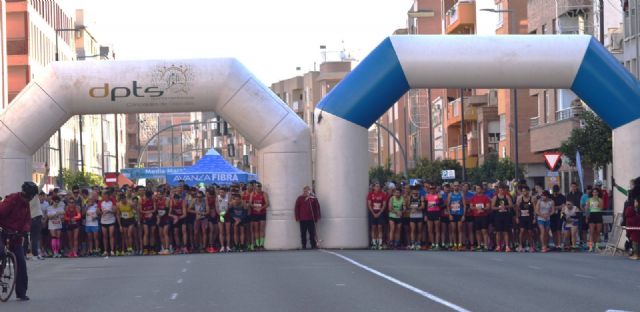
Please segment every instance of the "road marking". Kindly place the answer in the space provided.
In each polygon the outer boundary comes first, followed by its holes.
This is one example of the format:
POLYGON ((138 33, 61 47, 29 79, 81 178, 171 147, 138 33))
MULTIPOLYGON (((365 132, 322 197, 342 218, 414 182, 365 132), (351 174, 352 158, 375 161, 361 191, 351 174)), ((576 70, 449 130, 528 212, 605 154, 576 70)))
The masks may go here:
POLYGON ((537 266, 530 266, 532 265, 528 266, 528 268, 536 270, 541 270, 541 268, 537 266))
POLYGON ((492 260, 499 262, 504 262, 504 260, 502 259, 496 258, 492 258, 492 260))
POLYGON ((341 287, 345 286, 345 284, 336 284, 336 286, 340 286, 341 287))
POLYGON ((186 273, 187 271, 186 267, 185 269, 184 267, 182 270, 182 273, 186 273))
POLYGON ((578 274, 574 274, 574 276, 588 279, 596 279, 595 277, 587 275, 578 274))
POLYGON ((136 298, 142 298, 142 296, 138 296, 140 295, 136 296, 134 297, 136 298))
POLYGON ((181 278, 177 280, 177 283, 180 284, 183 282, 183 279, 181 278))
POLYGON ((186 263, 189 264, 191 263, 191 260, 186 260, 186 263))
POLYGON ((455 311, 460 312, 470 312, 470 311, 427 292, 394 278, 369 267, 343 255, 331 251, 321 250, 323 252, 331 254, 336 256, 352 264, 373 274, 383 278, 393 283, 416 293, 426 298, 435 302, 443 305, 455 311))
POLYGON ((604 312, 631 312, 629 311, 623 310, 619 310, 609 309, 604 312))
POLYGON ((178 294, 177 293, 173 293, 171 296, 170 300, 175 300, 177 298, 178 294))

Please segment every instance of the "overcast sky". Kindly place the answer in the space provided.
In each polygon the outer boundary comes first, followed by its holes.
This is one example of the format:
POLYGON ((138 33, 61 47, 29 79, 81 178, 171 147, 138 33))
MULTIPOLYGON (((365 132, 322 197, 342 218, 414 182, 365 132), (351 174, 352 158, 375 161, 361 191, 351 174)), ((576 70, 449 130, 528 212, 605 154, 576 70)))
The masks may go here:
POLYGON ((266 84, 296 75, 296 67, 301 67, 303 72, 314 69, 314 61, 320 61, 320 45, 326 45, 328 50, 340 50, 344 47, 357 59, 363 58, 380 42, 398 28, 406 27, 406 14, 414 0, 205 0, 184 0, 178 1, 148 0, 69 0, 75 1, 75 7, 85 7, 89 30, 104 44, 113 44, 117 59, 161 59, 235 56, 266 84))

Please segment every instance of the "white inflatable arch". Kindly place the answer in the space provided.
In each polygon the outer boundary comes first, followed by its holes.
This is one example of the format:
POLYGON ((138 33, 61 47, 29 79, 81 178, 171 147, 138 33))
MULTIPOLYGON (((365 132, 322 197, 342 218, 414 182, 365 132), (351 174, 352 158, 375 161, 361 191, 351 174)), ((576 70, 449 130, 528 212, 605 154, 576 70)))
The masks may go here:
POLYGON ((311 184, 310 132, 308 127, 295 113, 267 88, 252 76, 240 63, 233 59, 201 59, 203 60, 59 62, 52 64, 23 90, 0 116, 0 192, 7 194, 18 190, 23 181, 31 180, 32 156, 61 125, 76 114, 214 111, 228 121, 258 149, 258 173, 271 200, 265 244, 267 249, 290 249, 300 247, 299 230, 293 216, 293 205, 303 186, 311 184))
MULTIPOLYGON (((614 129, 614 172, 617 183, 626 186, 630 180, 640 175, 640 83, 632 76, 591 36, 540 36, 523 35, 519 36, 393 36, 385 40, 318 104, 316 111, 317 167, 317 192, 324 212, 319 233, 325 247, 342 248, 367 247, 367 213, 365 207, 368 181, 367 172, 368 166, 367 129, 403 95, 411 88, 548 88, 571 89, 614 129)), ((615 197, 616 211, 622 211, 623 195, 616 191, 615 197)))

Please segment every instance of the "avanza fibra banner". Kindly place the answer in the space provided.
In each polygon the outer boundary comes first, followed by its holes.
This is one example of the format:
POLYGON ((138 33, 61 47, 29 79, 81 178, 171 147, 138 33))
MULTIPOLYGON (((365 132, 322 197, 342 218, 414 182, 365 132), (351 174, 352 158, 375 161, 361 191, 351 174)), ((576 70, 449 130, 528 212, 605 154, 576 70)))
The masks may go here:
POLYGON ((214 184, 223 185, 227 185, 235 183, 246 183, 252 180, 256 179, 256 175, 247 173, 202 173, 185 172, 179 173, 167 174, 166 179, 168 184, 173 185, 177 185, 182 180, 188 185, 193 186, 202 183, 206 185, 214 184))

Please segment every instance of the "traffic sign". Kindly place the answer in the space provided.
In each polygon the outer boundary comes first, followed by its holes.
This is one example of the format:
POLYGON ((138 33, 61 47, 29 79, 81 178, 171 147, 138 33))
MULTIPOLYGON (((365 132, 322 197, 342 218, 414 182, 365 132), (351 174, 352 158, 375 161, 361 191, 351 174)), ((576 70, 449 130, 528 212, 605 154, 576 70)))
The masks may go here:
POLYGON ((544 154, 545 162, 548 169, 552 171, 557 171, 560 167, 562 162, 561 161, 562 154, 559 152, 548 152, 544 154))
POLYGON ((455 170, 442 170, 441 175, 443 180, 451 180, 455 179, 455 170))

